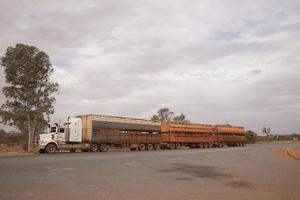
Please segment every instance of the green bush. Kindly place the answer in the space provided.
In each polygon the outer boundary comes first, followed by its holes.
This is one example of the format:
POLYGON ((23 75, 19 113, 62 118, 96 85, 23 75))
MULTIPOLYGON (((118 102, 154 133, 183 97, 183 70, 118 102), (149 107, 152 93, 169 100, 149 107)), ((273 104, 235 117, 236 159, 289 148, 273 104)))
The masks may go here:
POLYGON ((245 134, 247 142, 250 143, 255 143, 257 138, 257 134, 254 132, 250 130, 247 130, 245 134))

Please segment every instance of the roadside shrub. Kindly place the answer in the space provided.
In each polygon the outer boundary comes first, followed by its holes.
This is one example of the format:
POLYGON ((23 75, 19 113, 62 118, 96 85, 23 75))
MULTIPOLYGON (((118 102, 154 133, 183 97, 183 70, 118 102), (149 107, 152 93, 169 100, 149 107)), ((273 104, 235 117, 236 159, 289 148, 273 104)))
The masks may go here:
POLYGON ((27 136, 28 135, 13 131, 9 132, 4 131, 6 130, 0 129, 0 144, 5 144, 9 146, 26 146, 27 142, 27 136))
POLYGON ((257 139, 257 134, 254 132, 250 130, 247 130, 245 134, 247 142, 248 143, 255 143, 257 139))

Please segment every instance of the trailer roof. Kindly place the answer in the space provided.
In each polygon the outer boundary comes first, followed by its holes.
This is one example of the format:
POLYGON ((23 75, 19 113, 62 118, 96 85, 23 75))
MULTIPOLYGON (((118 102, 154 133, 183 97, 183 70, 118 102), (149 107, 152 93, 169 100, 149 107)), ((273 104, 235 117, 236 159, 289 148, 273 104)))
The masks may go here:
POLYGON ((157 122, 145 119, 136 118, 122 117, 118 116, 102 115, 89 114, 85 115, 79 115, 75 117, 78 117, 89 116, 89 115, 93 117, 91 118, 95 118, 112 119, 116 119, 116 120, 120 119, 121 121, 126 120, 128 120, 134 122, 139 122, 148 124, 157 125, 161 125, 161 122, 157 122))

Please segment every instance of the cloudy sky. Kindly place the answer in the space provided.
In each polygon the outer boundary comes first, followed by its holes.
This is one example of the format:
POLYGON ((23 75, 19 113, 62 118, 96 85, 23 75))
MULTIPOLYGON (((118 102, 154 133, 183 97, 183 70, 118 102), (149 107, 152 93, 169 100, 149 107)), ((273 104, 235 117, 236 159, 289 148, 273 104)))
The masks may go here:
MULTIPOLYGON (((143 118, 149 118, 161 107, 168 107, 176 113, 183 112, 193 122, 217 124, 218 123, 228 123, 245 127, 259 132, 263 126, 271 127, 273 133, 281 133, 300 132, 300 0, 283 1, 279 0, 269 1, 253 0, 248 1, 234 0, 191 0, 187 1, 173 0, 153 0, 149 1, 137 0, 59 1, 24 1, 0 0, 0 53, 2 57, 8 46, 14 46, 17 42, 36 46, 48 54, 55 70, 52 78, 60 84, 60 90, 56 97, 56 111, 51 121, 65 120, 68 115, 86 114, 90 113, 143 118)), ((0 78, 0 87, 4 87, 5 81, 1 67, 0 78)), ((1 93, 0 103, 5 100, 1 93)))

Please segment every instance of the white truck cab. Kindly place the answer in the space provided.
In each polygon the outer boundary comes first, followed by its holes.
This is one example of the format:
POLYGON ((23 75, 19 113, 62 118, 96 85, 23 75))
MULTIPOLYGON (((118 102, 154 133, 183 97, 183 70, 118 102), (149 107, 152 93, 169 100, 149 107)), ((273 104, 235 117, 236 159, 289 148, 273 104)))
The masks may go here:
MULTIPOLYGON (((71 118, 68 122, 60 125, 56 124, 50 128, 50 130, 48 133, 40 134, 39 139, 39 150, 42 154, 43 152, 50 153, 54 153, 60 149, 73 151, 77 149, 77 148, 82 149, 83 149, 81 144, 82 142, 82 120, 79 118, 71 118)), ((85 146, 83 145, 85 149, 86 147, 85 146)))

